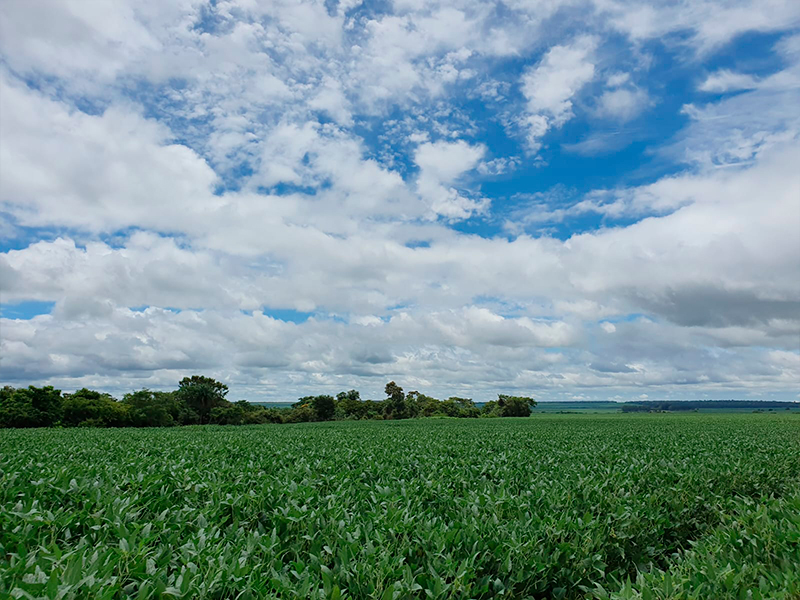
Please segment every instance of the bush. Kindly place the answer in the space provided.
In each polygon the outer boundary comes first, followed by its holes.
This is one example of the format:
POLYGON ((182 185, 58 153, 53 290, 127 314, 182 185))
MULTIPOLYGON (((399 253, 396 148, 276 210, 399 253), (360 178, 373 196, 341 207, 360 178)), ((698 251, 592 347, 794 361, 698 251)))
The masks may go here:
POLYGON ((228 402, 223 405, 217 406, 212 409, 210 415, 210 423, 222 425, 239 425, 244 424, 245 412, 241 406, 228 402))
POLYGON ((173 426, 180 421, 181 414, 186 412, 186 407, 182 410, 174 394, 170 392, 160 392, 143 389, 124 395, 122 402, 128 409, 130 424, 136 427, 160 427, 173 426))
POLYGON ((497 401, 488 402, 483 408, 483 416, 510 417, 529 417, 531 414, 531 408, 537 405, 533 398, 512 396, 500 394, 497 401))
POLYGON ((62 423, 67 426, 120 427, 130 424, 128 406, 117 401, 108 394, 83 388, 73 393, 64 396, 63 405, 63 418, 62 423))
POLYGON ((61 391, 49 386, 39 388, 32 386, 16 389, 6 386, 0 392, 0 427, 45 427, 55 425, 61 421, 63 412, 63 400, 61 396, 61 391))

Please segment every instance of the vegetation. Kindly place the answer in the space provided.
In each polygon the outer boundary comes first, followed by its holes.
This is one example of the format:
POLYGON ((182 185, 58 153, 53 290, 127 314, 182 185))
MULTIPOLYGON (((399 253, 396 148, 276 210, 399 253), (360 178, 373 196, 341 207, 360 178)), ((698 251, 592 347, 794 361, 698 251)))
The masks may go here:
MULTIPOLYGON (((776 413, 771 416, 686 414, 574 416, 542 415, 537 418, 338 422, 232 428, 215 426, 162 429, 17 429, 0 434, 0 598, 350 598, 354 599, 457 598, 797 598, 799 529, 797 499, 800 474, 800 422, 794 413, 776 413)), ((334 411, 364 405, 351 393, 335 398, 334 411)), ((331 410, 327 400, 301 404, 311 415, 331 410)), ((406 394, 403 411, 428 401, 406 394)), ((162 402, 164 416, 175 408, 162 402)))
POLYGON ((783 410, 800 409, 800 402, 768 401, 728 400, 696 400, 694 401, 639 401, 635 403, 626 403, 622 405, 622 412, 650 412, 712 410, 724 410, 728 411, 749 410, 779 409, 783 410))
POLYGON ((359 392, 355 390, 340 393, 335 397, 328 395, 302 397, 288 409, 271 408, 242 401, 233 403, 227 400, 228 386, 211 378, 196 375, 183 378, 175 392, 164 392, 145 389, 126 394, 120 402, 107 394, 84 388, 71 394, 63 394, 52 387, 4 388, 0 391, 0 427, 44 427, 58 425, 66 427, 162 427, 201 424, 238 425, 275 423, 294 423, 318 421, 374 419, 400 419, 438 416, 472 418, 482 416, 529 416, 536 403, 532 398, 500 395, 497 402, 488 403, 481 410, 469 399, 455 397, 442 401, 415 391, 405 394, 402 387, 391 381, 385 387, 387 397, 384 401, 361 400, 359 392))
POLYGON ((665 570, 657 568, 639 573, 634 581, 628 580, 611 593, 599 587, 595 596, 601 600, 643 600, 648 599, 671 600, 737 600, 741 598, 751 598, 755 600, 796 600, 800 595, 800 484, 784 497, 766 499, 763 504, 755 503, 749 498, 739 498, 732 513, 722 515, 722 523, 690 549, 676 556, 676 560, 665 570))

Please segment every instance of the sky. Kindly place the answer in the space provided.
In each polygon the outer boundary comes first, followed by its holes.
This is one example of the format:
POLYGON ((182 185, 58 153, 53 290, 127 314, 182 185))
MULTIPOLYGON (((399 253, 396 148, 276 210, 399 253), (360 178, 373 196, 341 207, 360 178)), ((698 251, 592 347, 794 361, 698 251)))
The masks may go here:
POLYGON ((69 392, 84 386, 120 395, 137 388, 173 389, 184 375, 205 374, 228 384, 230 400, 291 401, 300 396, 359 389, 363 397, 380 398, 386 381, 439 397, 458 395, 485 402, 500 393, 531 395, 540 400, 745 398, 797 400, 800 392, 800 4, 797 0, 632 2, 627 0, 454 1, 416 0, 6 0, 0 4, 0 383, 15 386, 49 384, 69 392))

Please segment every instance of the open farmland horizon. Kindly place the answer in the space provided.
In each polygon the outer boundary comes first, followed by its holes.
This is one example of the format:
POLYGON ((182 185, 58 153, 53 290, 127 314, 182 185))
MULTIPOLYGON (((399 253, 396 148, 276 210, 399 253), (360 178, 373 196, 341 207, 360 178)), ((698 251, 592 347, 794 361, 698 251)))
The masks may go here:
POLYGON ((800 590, 800 416, 794 413, 753 414, 608 414, 602 415, 536 415, 530 418, 338 422, 232 427, 209 426, 163 429, 34 429, 0 431, 0 593, 16 598, 301 598, 373 600, 492 598, 602 600, 713 598, 717 600, 794 600, 800 590))
POLYGON ((364 399, 356 389, 336 393, 304 396, 291 403, 256 403, 245 400, 232 401, 228 399, 229 389, 226 384, 206 376, 194 375, 180 380, 177 389, 165 391, 143 389, 126 393, 120 400, 104 392, 83 388, 70 393, 48 386, 0 387, 0 428, 75 427, 166 427, 201 424, 240 425, 358 420, 401 420, 415 418, 492 418, 527 417, 534 413, 677 412, 731 412, 800 411, 800 402, 728 400, 672 401, 639 400, 635 402, 596 402, 586 401, 539 403, 532 397, 501 394, 489 402, 476 402, 469 398, 455 396, 439 399, 416 390, 406 391, 393 380, 385 384, 383 400, 364 399))
POLYGON ((0 0, 0 600, 800 600, 800 0, 0 0))

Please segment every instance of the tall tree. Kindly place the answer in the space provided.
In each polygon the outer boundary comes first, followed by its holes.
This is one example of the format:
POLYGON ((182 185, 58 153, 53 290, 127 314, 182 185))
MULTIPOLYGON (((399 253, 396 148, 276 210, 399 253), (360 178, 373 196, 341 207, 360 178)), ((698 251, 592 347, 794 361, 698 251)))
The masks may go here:
POLYGON ((385 403, 385 413, 388 419, 403 419, 408 417, 408 409, 405 396, 403 392, 403 388, 397 385, 393 380, 385 385, 385 392, 387 396, 385 403))
POLYGON ((209 423, 212 409, 219 406, 223 406, 226 402, 225 397, 228 392, 228 386, 210 377, 195 375, 190 377, 186 377, 181 380, 176 394, 180 401, 185 402, 188 408, 197 414, 200 423, 209 423))

